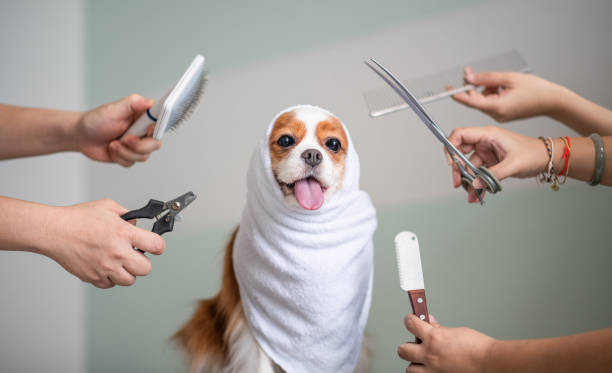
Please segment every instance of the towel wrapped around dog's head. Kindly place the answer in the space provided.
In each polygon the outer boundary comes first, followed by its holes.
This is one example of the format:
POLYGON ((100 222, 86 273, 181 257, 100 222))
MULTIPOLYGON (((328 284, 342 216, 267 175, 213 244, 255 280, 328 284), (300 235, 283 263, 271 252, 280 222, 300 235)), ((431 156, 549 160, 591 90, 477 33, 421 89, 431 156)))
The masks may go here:
POLYGON ((274 362, 287 372, 353 372, 357 363, 371 300, 373 268, 373 250, 372 237, 377 225, 375 210, 368 195, 359 189, 359 160, 346 127, 326 110, 308 105, 300 105, 283 110, 271 121, 265 136, 257 146, 250 162, 247 178, 247 203, 242 216, 233 251, 233 261, 244 311, 252 333, 260 346, 274 362), (302 206, 312 200, 307 198, 299 204, 289 203, 272 168, 269 140, 274 126, 282 114, 306 112, 312 118, 318 116, 332 118, 340 123, 346 135, 344 166, 341 184, 318 209, 310 210, 302 206))

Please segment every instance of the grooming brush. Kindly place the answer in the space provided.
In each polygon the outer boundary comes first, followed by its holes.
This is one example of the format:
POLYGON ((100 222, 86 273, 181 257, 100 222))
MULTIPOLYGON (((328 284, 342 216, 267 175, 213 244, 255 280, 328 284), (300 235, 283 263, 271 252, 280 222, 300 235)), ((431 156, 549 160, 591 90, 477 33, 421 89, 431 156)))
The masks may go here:
POLYGON ((168 93, 155 102, 153 106, 140 116, 122 136, 121 138, 129 134, 141 137, 145 135, 149 126, 154 121, 155 127, 153 137, 159 141, 168 130, 176 129, 180 125, 186 121, 197 108, 203 94, 206 81, 206 75, 204 69, 204 64, 205 58, 198 54, 180 79, 168 93))
MULTIPOLYGON (((401 289, 408 293, 413 313, 423 320, 429 323, 429 317, 424 287, 423 275, 418 240, 415 234, 411 232, 405 231, 396 235, 395 240, 396 257, 398 268, 400 285, 401 289)), ((416 338, 416 343, 421 343, 420 339, 416 338)))

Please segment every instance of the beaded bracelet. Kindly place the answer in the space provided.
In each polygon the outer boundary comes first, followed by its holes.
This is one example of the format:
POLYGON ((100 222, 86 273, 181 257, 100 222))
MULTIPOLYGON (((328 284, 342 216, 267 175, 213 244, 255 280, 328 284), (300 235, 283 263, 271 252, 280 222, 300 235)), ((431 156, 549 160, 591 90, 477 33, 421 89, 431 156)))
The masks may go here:
POLYGON ((553 139, 549 137, 546 139, 540 136, 539 138, 544 144, 546 148, 547 153, 549 157, 549 161, 546 169, 539 174, 536 180, 540 183, 546 182, 548 183, 552 183, 551 187, 554 191, 558 191, 558 179, 554 171, 553 160, 554 148, 554 144, 553 139))

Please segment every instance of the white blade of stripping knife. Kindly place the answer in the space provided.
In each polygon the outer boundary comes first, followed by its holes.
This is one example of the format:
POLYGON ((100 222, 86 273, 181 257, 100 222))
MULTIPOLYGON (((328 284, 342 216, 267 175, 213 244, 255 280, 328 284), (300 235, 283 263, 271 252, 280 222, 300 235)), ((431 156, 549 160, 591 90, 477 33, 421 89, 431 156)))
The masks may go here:
MULTIPOLYGON (((464 66, 470 66, 476 71, 511 71, 527 73, 532 70, 519 53, 514 49, 501 54, 462 64, 450 69, 426 76, 403 82, 405 86, 409 87, 422 104, 426 104, 446 98, 455 94, 478 88, 470 84, 463 86, 463 70, 464 66), (444 90, 447 84, 458 88, 448 91, 444 90)), ((371 117, 378 117, 410 107, 386 87, 364 92, 364 96, 371 117)))
POLYGON ((405 291, 424 289, 424 281, 418 240, 415 234, 411 232, 405 231, 396 235, 395 240, 396 257, 398 268, 400 284, 401 289, 405 291))

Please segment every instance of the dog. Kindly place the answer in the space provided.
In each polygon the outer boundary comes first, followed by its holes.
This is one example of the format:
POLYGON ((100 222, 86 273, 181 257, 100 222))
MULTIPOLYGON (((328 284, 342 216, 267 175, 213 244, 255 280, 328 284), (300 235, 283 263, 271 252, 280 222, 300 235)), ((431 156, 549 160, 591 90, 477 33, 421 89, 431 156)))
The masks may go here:
MULTIPOLYGON (((233 232, 225 250, 221 290, 213 298, 201 300, 194 314, 173 336, 173 340, 186 352, 191 372, 244 372, 273 373, 296 370, 275 360, 270 354, 277 349, 273 342, 268 342, 267 333, 280 323, 282 318, 267 320, 273 328, 255 325, 259 308, 250 300, 245 308, 247 299, 259 299, 258 289, 250 289, 251 280, 241 278, 241 268, 254 268, 258 262, 242 259, 257 247, 246 234, 238 246, 247 248, 238 252, 236 244, 243 229, 248 229, 242 224, 249 209, 245 209, 241 223, 233 232), (247 261, 245 265, 235 265, 247 261)), ((275 211, 282 220, 284 211, 307 215, 336 205, 344 209, 335 199, 345 180, 349 152, 352 145, 342 123, 329 112, 315 106, 299 106, 282 111, 273 121, 261 146, 265 155, 266 170, 273 182, 254 187, 249 183, 249 191, 268 188, 276 189, 265 193, 280 196, 283 205, 264 207, 275 211)), ((362 288, 369 288, 368 292, 360 292, 348 301, 361 328, 365 327, 371 294, 371 252, 359 248, 357 257, 364 258, 362 268, 358 268, 354 273, 336 282, 352 283, 357 276, 362 288)), ((363 333, 362 329, 359 337, 342 343, 353 344, 353 362, 342 362, 341 366, 360 373, 369 371, 369 352, 366 339, 360 340, 363 333)), ((315 270, 311 276, 308 272, 305 278, 292 277, 284 273, 296 287, 300 289, 317 281, 315 270)), ((368 211, 368 224, 363 242, 368 241, 371 249, 371 237, 375 228, 375 213, 369 207, 361 210, 368 211)), ((312 296, 323 304, 333 303, 335 296, 315 290, 312 296), (326 296, 330 299, 318 299, 326 296)), ((287 249, 282 242, 274 240, 271 249, 280 252, 287 249)), ((371 203, 364 192, 350 194, 371 203)), ((282 302, 291 303, 300 300, 289 295, 282 302)), ((313 359, 318 360, 316 345, 313 349, 313 359)), ((278 307, 266 304, 269 310, 276 312, 278 307)), ((320 318, 324 319, 329 315, 322 311, 320 318)), ((323 282, 323 289, 333 287, 323 282)), ((327 320, 320 323, 324 331, 327 320)), ((247 201, 258 198, 247 195, 247 201)), ((293 324, 286 322, 287 328, 291 328, 293 324)), ((271 261, 271 267, 276 267, 276 262, 271 261)), ((255 224, 261 223, 261 219, 257 218, 255 224)), ((344 290, 340 287, 340 294, 345 294, 344 290)), ((304 340, 300 335, 295 340, 304 340)), ((355 180, 354 169, 351 178, 355 180)), ((310 229, 306 223, 304 230, 310 229)), ((357 205, 350 201, 349 206, 357 205)))

